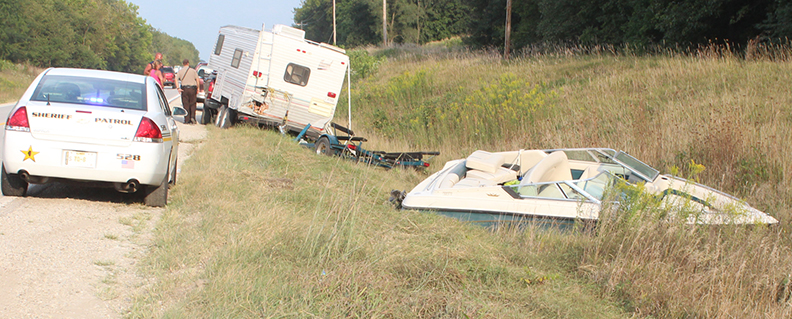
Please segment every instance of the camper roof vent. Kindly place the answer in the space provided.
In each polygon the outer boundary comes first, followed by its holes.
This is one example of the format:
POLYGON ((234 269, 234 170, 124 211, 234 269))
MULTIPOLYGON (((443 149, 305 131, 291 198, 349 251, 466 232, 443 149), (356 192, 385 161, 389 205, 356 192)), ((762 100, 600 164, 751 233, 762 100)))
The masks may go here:
POLYGON ((273 27, 273 33, 295 38, 302 40, 304 40, 305 32, 306 31, 290 27, 285 25, 278 24, 273 27))

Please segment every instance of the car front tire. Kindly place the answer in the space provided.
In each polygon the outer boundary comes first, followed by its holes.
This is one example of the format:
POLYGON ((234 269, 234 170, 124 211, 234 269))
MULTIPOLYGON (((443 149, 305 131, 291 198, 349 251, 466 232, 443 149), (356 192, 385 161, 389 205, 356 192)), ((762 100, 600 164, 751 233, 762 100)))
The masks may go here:
POLYGON ((177 181, 178 169, 178 158, 177 158, 175 163, 174 164, 173 170, 171 174, 171 177, 169 181, 169 185, 175 185, 177 181))
POLYGON ((2 179, 0 182, 2 184, 0 187, 4 196, 25 196, 28 187, 28 183, 21 178, 18 174, 7 174, 3 164, 0 168, 2 171, 2 179))

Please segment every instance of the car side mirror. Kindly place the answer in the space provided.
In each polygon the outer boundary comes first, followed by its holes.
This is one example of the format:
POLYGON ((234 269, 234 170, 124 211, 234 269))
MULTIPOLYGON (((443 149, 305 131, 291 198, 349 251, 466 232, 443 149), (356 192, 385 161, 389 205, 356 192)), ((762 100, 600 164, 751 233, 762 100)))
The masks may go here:
POLYGON ((204 77, 205 75, 205 70, 202 69, 198 71, 199 78, 200 77, 204 77))
POLYGON ((184 108, 176 106, 177 107, 173 107, 173 115, 176 116, 183 116, 188 114, 186 110, 184 108))

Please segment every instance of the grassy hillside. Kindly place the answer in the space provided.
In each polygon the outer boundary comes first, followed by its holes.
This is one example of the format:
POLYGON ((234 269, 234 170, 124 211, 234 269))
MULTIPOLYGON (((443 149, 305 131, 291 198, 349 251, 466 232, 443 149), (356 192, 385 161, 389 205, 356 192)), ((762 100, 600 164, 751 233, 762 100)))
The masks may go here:
POLYGON ((740 195, 756 206, 784 219, 791 217, 792 144, 784 142, 792 135, 792 89, 792 62, 750 61, 720 55, 644 57, 601 55, 530 57, 504 62, 496 56, 476 53, 461 53, 428 55, 406 52, 380 65, 378 74, 368 77, 353 88, 353 110, 357 131, 403 148, 439 149, 446 159, 465 157, 476 149, 495 151, 541 148, 584 147, 607 147, 624 150, 667 173, 674 167, 687 171, 693 161, 706 167, 700 178, 706 184, 740 195))
POLYGON ((36 68, 21 64, 14 64, 7 61, 0 60, 0 103, 12 102, 17 101, 33 80, 43 69, 36 68))
POLYGON ((495 151, 528 148, 600 146, 626 150, 667 172, 673 170, 736 194, 781 220, 780 227, 689 227, 664 220, 638 196, 619 208, 609 208, 595 234, 582 231, 559 232, 539 229, 491 231, 432 214, 394 210, 387 202, 390 189, 410 189, 427 175, 409 170, 384 170, 313 154, 276 133, 242 126, 222 131, 211 126, 209 138, 187 162, 155 233, 155 242, 141 271, 153 278, 136 299, 129 317, 207 318, 310 317, 486 318, 759 317, 782 318, 791 316, 792 242, 789 237, 791 151, 784 141, 791 133, 789 62, 745 61, 727 58, 585 56, 525 58, 506 63, 485 54, 457 54, 394 56, 353 88, 355 130, 369 138, 373 149, 437 149, 444 153, 429 170, 439 169, 445 159, 462 157, 479 148, 495 151), (704 172, 691 172, 703 164, 704 172))

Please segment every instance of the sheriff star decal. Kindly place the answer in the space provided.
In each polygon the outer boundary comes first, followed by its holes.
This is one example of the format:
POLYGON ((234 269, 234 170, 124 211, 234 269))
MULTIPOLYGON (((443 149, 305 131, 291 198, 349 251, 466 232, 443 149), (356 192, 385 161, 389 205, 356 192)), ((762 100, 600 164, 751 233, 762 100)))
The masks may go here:
POLYGON ((23 150, 20 151, 25 155, 25 158, 22 160, 24 161, 29 159, 35 162, 35 155, 39 154, 41 152, 36 152, 32 150, 32 146, 31 145, 27 151, 23 150))

